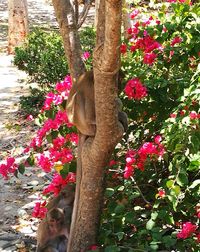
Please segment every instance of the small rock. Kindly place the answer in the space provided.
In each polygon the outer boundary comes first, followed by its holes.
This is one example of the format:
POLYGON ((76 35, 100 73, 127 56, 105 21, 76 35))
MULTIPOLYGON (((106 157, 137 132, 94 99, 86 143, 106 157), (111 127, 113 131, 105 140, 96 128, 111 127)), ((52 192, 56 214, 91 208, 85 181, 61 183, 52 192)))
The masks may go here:
POLYGON ((27 218, 28 216, 27 212, 23 209, 19 209, 18 212, 18 216, 22 218, 27 218))
POLYGON ((30 182, 29 181, 28 185, 36 186, 40 183, 36 180, 34 180, 30 182))

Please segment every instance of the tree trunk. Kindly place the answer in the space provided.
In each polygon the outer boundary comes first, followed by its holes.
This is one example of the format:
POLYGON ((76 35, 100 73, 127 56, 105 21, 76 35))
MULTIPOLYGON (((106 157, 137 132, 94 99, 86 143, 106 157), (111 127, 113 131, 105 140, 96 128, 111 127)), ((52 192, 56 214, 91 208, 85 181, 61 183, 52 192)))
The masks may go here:
POLYGON ((20 46, 24 41, 28 33, 28 17, 27 0, 9 0, 8 3, 9 18, 8 23, 8 54, 13 54, 16 46, 20 46))
POLYGON ((75 13, 72 2, 69 0, 52 0, 55 12, 59 25, 60 30, 63 40, 64 44, 65 54, 67 58, 69 66, 70 74, 72 78, 72 82, 76 81, 79 75, 80 75, 86 71, 84 64, 81 58, 81 46, 78 32, 77 25, 78 25, 76 21, 75 13))
MULTIPOLYGON (((122 127, 118 121, 118 114, 116 101, 117 95, 117 77, 120 66, 120 59, 119 54, 121 27, 122 5, 121 0, 100 0, 98 11, 97 38, 93 64, 95 83, 94 82, 95 93, 96 129, 96 137, 89 137, 81 143, 81 150, 78 159, 81 163, 80 179, 76 182, 80 183, 79 199, 76 210, 75 221, 71 228, 68 248, 67 252, 75 252, 86 251, 92 243, 96 245, 103 199, 104 181, 104 172, 113 151, 116 145, 123 135, 123 131, 122 127)), ((72 21, 69 25, 69 11, 71 15, 71 20, 74 20, 73 9, 70 0, 53 0, 54 7, 59 24, 64 43, 66 53, 70 67, 70 70, 73 75, 73 82, 84 69, 82 66, 80 55, 80 42, 78 38, 77 30, 72 21)), ((77 199, 77 191, 76 193, 75 204, 77 199)))
POLYGON ((122 19, 124 31, 124 36, 127 40, 128 36, 128 33, 127 32, 128 28, 132 27, 129 13, 130 9, 130 4, 127 3, 127 0, 123 0, 123 10, 122 19))

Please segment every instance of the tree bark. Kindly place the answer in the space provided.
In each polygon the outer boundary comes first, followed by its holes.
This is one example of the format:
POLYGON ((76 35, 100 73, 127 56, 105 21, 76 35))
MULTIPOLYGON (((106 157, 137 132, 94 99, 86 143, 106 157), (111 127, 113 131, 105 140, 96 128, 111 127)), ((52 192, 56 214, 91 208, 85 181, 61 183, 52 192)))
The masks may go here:
MULTIPOLYGON (((117 95, 117 77, 120 66, 120 60, 119 53, 121 29, 122 4, 121 0, 100 0, 98 17, 96 47, 94 53, 94 61, 93 65, 95 81, 94 85, 95 89, 96 130, 96 137, 89 137, 81 143, 80 154, 77 161, 81 162, 81 172, 79 182, 80 184, 79 199, 75 214, 76 218, 71 227, 68 248, 67 252, 75 252, 86 251, 91 244, 96 244, 103 198, 104 184, 104 174, 105 168, 117 143, 122 137, 123 133, 123 129, 121 125, 118 121, 118 114, 116 101, 117 95)), ((75 22, 73 7, 69 0, 53 0, 54 7, 59 24, 64 43, 65 51, 69 64, 71 73, 73 77, 74 82, 80 74, 85 71, 83 63, 80 56, 80 43, 75 22)), ((77 197, 77 191, 76 193, 75 204, 77 197)))
POLYGON ((26 37, 28 33, 28 15, 27 0, 9 0, 8 3, 9 18, 8 23, 8 54, 13 54, 16 46, 20 46, 25 40, 26 37))
POLYGON ((86 71, 84 64, 81 58, 81 47, 77 26, 76 19, 73 7, 73 5, 72 1, 68 0, 52 0, 56 16, 58 21, 61 34, 63 39, 66 58, 67 58, 69 66, 70 74, 72 78, 72 82, 76 81, 79 75, 80 75, 86 71))

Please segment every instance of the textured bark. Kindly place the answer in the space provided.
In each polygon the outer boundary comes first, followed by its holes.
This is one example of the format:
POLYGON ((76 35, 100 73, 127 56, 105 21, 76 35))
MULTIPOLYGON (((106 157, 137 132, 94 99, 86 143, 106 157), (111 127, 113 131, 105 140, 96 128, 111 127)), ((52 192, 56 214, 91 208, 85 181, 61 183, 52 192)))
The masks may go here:
MULTIPOLYGON (((82 138, 79 148, 78 162, 82 169, 78 171, 78 177, 76 193, 73 214, 76 217, 71 226, 67 252, 75 252, 86 251, 91 244, 96 244, 100 219, 103 195, 104 181, 104 170, 116 145, 123 135, 123 130, 118 121, 118 113, 116 104, 117 92, 117 74, 120 67, 119 55, 122 8, 121 0, 99 0, 96 48, 94 52, 94 62, 93 66, 95 79, 95 97, 96 125, 97 129, 95 137, 82 138)), ((69 0, 53 0, 56 15, 59 23, 61 34, 63 38, 65 50, 73 80, 74 82, 81 73, 85 71, 80 55, 80 45, 74 13, 73 7, 69 0)))
POLYGON ((128 34, 127 32, 128 28, 132 27, 131 26, 131 23, 129 11, 130 9, 130 4, 126 1, 128 0, 123 0, 123 10, 122 19, 124 31, 124 37, 127 39, 129 35, 128 34))
POLYGON ((81 47, 80 42, 75 15, 73 7, 73 3, 69 0, 52 0, 56 16, 58 21, 61 34, 63 39, 65 52, 68 61, 70 72, 72 79, 73 83, 77 80, 78 76, 84 72, 85 72, 85 67, 81 58, 81 47))
POLYGON ((8 23, 8 54, 13 54, 16 46, 20 46, 25 40, 26 37, 28 33, 28 15, 27 4, 27 0, 9 0, 8 3, 9 18, 8 23))

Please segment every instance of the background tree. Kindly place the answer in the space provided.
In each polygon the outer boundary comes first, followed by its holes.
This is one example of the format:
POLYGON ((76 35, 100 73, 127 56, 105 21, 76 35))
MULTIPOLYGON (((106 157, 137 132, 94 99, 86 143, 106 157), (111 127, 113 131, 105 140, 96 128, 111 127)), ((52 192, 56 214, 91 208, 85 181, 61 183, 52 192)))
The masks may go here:
MULTIPOLYGON (((122 4, 120 0, 105 1, 103 0, 99 2, 98 17, 96 47, 94 53, 94 61, 93 63, 94 73, 96 124, 96 134, 94 138, 88 138, 83 144, 81 153, 78 159, 81 160, 82 172, 78 171, 77 179, 77 183, 80 183, 80 192, 76 192, 75 206, 74 208, 77 213, 73 213, 76 217, 75 223, 72 223, 68 249, 68 251, 77 251, 84 250, 90 245, 96 243, 97 233, 98 230, 103 193, 104 169, 108 162, 115 146, 122 136, 123 131, 118 122, 118 116, 116 103, 117 91, 116 78, 120 67, 119 52, 120 43, 121 15, 122 4)), ((53 0, 55 11, 59 24, 64 43, 65 52, 67 57, 73 82, 76 81, 78 76, 85 71, 81 56, 80 43, 78 33, 78 25, 76 15, 77 4, 75 1, 75 8, 70 1, 58 0, 53 0)))
POLYGON ((9 0, 8 3, 9 18, 8 25, 8 51, 9 55, 14 53, 14 49, 16 46, 20 46, 24 41, 28 33, 28 15, 27 0, 9 0))

